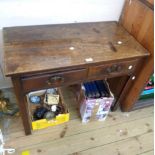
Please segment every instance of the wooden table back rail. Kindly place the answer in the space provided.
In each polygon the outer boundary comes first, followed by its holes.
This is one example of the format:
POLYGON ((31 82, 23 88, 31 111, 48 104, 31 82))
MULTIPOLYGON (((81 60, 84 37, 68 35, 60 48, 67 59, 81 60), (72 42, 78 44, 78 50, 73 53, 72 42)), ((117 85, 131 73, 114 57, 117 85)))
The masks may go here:
POLYGON ((127 75, 129 77, 127 82, 123 87, 121 92, 115 104, 118 105, 118 102, 122 101, 125 93, 127 96, 128 88, 132 85, 132 81, 134 78, 134 74, 142 62, 149 54, 128 32, 116 22, 98 22, 94 23, 80 23, 72 24, 50 25, 15 27, 3 28, 4 40, 4 46, 5 50, 4 57, 4 68, 5 76, 11 76, 20 109, 24 127, 26 135, 31 134, 31 122, 29 114, 29 111, 25 96, 27 93, 32 91, 54 87, 58 87, 80 83, 87 81, 123 76, 127 75))

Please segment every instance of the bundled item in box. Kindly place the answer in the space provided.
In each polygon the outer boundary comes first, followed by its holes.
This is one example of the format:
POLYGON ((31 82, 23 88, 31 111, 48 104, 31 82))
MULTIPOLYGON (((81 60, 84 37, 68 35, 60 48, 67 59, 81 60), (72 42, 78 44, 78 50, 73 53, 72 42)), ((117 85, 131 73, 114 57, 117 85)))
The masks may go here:
POLYGON ((106 119, 106 115, 107 116, 114 99, 113 95, 110 91, 109 87, 106 81, 94 81, 96 82, 92 82, 84 83, 81 90, 78 95, 78 100, 80 103, 80 112, 82 120, 82 122, 87 122, 91 120, 99 120, 101 121, 106 119))
POLYGON ((67 109, 60 96, 60 91, 57 90, 57 89, 51 88, 53 89, 42 90, 34 92, 29 93, 28 96, 29 105, 30 113, 32 120, 32 129, 41 129, 50 126, 52 126, 63 123, 69 120, 69 114, 67 109))

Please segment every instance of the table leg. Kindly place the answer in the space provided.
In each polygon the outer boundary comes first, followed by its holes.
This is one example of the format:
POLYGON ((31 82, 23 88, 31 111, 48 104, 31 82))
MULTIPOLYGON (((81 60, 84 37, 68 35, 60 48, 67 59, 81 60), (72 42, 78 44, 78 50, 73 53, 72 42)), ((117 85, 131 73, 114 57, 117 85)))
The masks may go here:
POLYGON ((29 116, 28 107, 27 103, 26 98, 22 90, 22 86, 21 81, 19 77, 13 77, 12 80, 16 96, 20 111, 20 112, 22 119, 23 124, 25 132, 26 135, 30 135, 31 133, 31 129, 29 116))
POLYGON ((130 76, 129 76, 128 80, 125 85, 119 97, 118 98, 118 99, 114 105, 112 106, 111 110, 113 111, 117 110, 118 106, 120 105, 122 111, 126 111, 123 109, 122 108, 123 101, 125 97, 126 95, 127 97, 128 91, 129 91, 132 84, 133 84, 134 76, 132 75, 130 76))

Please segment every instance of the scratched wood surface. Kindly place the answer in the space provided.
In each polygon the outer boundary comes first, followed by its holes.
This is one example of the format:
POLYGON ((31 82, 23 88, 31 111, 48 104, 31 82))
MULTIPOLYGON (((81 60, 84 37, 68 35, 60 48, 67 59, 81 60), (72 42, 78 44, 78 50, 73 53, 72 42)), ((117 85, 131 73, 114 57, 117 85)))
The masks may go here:
POLYGON ((137 57, 142 57, 148 54, 144 48, 123 28, 119 24, 115 22, 99 22, 95 23, 77 23, 73 24, 51 25, 32 26, 18 27, 3 28, 4 40, 4 47, 5 51, 4 56, 4 69, 6 75, 11 75, 30 72, 37 71, 48 70, 52 69, 77 66, 84 65, 87 63, 85 59, 88 58, 92 58, 94 63, 108 61, 112 61, 137 57), (122 42, 122 45, 118 44, 118 40, 122 42))
POLYGON ((118 110, 118 111, 109 114, 105 122, 94 121, 87 124, 82 124, 80 119, 78 113, 77 109, 75 105, 75 99, 70 91, 66 90, 64 93, 64 99, 68 106, 71 114, 71 120, 67 123, 53 127, 47 128, 43 130, 39 130, 35 132, 29 136, 25 136, 23 128, 21 121, 19 117, 9 118, 3 118, 3 126, 1 126, 5 135, 6 144, 5 146, 16 148, 16 155, 21 155, 22 151, 28 150, 31 155, 38 155, 42 154, 47 155, 69 155, 67 154, 76 155, 101 155, 105 154, 110 155, 135 155, 139 154, 144 155, 153 155, 154 151, 153 150, 153 107, 149 107, 144 109, 140 109, 129 113, 123 113, 118 110))

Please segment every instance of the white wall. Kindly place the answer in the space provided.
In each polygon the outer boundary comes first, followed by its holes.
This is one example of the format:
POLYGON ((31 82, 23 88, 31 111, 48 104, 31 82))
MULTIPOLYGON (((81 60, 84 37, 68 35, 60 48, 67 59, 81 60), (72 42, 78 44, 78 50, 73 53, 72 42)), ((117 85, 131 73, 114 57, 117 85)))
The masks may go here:
MULTIPOLYGON (((2 45, 2 28, 5 27, 15 26, 30 25, 50 24, 59 23, 65 23, 82 22, 105 21, 118 21, 125 0, 0 0, 0 61, 2 65, 2 56, 3 52, 2 45)), ((9 80, 7 79, 6 81, 0 70, 0 87, 9 87, 11 84, 9 80)))

